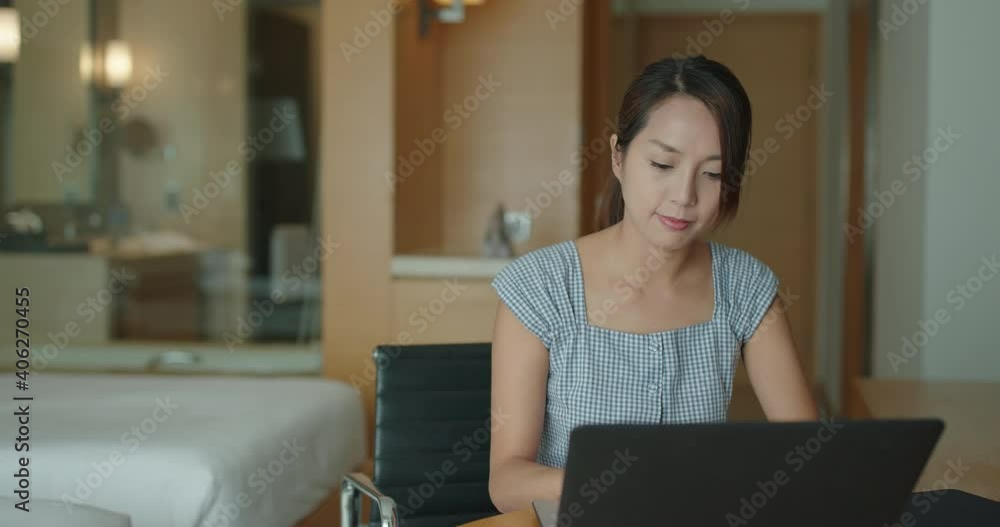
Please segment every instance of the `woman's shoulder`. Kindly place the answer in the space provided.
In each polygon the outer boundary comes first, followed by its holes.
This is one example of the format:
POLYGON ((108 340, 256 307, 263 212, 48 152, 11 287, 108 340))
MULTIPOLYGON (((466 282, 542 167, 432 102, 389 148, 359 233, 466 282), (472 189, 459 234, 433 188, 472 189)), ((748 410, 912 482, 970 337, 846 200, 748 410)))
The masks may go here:
POLYGON ((717 267, 719 276, 718 283, 722 290, 721 294, 732 328, 740 340, 744 342, 751 336, 770 306, 777 292, 778 278, 769 265, 748 251, 716 242, 710 242, 713 246, 714 257, 719 259, 717 267))
POLYGON ((492 283, 500 298, 514 314, 549 349, 556 336, 572 314, 572 271, 576 257, 574 241, 567 241, 534 250, 514 259, 497 274, 492 283))
POLYGON ((539 283, 556 282, 562 283, 569 275, 575 263, 575 252, 574 241, 569 240, 551 245, 535 249, 515 258, 502 269, 498 277, 539 283))
POLYGON ((753 277, 772 270, 766 263, 746 250, 724 244, 720 242, 710 241, 713 251, 713 258, 719 258, 719 267, 726 277, 741 280, 748 277, 753 277))

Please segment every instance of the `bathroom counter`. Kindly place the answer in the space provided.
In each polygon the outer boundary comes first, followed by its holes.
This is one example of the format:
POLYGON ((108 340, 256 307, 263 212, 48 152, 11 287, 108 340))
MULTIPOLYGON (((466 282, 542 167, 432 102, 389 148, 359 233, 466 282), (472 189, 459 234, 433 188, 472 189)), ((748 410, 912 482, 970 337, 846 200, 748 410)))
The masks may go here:
POLYGON ((471 256, 423 255, 395 255, 392 260, 391 271, 393 278, 458 278, 490 280, 504 267, 513 260, 504 258, 482 258, 471 256))

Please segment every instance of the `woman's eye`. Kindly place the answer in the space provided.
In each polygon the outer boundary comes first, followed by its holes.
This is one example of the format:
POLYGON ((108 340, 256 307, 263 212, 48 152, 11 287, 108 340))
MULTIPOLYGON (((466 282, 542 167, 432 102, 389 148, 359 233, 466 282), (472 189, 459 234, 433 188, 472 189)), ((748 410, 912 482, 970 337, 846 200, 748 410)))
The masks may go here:
POLYGON ((651 166, 659 170, 665 170, 673 168, 672 166, 664 164, 662 164, 651 161, 651 166))
POLYGON ((722 174, 721 173, 711 172, 704 172, 705 175, 712 179, 720 179, 722 174))

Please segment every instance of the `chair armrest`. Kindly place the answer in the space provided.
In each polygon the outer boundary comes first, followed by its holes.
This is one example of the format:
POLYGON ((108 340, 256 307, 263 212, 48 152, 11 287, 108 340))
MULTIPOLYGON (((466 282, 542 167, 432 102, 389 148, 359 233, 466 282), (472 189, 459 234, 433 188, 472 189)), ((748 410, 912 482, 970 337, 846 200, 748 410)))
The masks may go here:
POLYGON ((367 496, 378 504, 382 527, 399 527, 395 501, 378 490, 366 474, 355 472, 344 475, 341 484, 341 527, 357 527, 360 516, 359 501, 359 492, 367 496))

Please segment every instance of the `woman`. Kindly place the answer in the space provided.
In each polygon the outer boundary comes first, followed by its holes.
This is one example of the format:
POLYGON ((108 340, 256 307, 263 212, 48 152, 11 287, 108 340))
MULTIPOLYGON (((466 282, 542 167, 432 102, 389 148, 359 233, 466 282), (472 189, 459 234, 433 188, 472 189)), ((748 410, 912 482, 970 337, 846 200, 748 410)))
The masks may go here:
POLYGON ((778 280, 769 267, 749 254, 702 238, 736 214, 742 177, 750 145, 751 115, 749 99, 737 78, 725 66, 703 57, 664 60, 648 65, 627 89, 617 120, 617 133, 610 138, 613 178, 606 199, 604 224, 599 232, 527 253, 504 268, 492 283, 501 298, 493 338, 492 407, 510 418, 493 430, 490 457, 490 495, 501 512, 528 508, 532 499, 559 500, 570 431, 580 424, 699 422, 725 421, 737 362, 742 357, 755 393, 769 421, 818 420, 817 410, 801 368, 777 292, 778 280))

